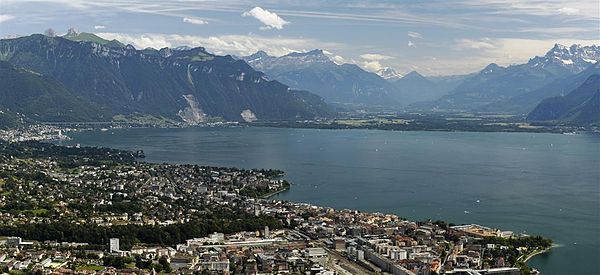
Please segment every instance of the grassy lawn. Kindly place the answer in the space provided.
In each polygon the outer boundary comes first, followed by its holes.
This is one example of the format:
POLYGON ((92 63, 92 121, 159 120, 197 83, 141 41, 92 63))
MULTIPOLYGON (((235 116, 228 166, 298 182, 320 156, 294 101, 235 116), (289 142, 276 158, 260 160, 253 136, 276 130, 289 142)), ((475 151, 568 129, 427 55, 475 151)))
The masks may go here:
POLYGON ((104 268, 103 266, 93 265, 80 265, 76 267, 77 272, 78 271, 99 271, 104 270, 104 268))
POLYGON ((34 216, 44 216, 48 214, 49 210, 48 209, 40 208, 36 208, 38 209, 30 210, 26 210, 22 212, 27 213, 28 213, 34 216))

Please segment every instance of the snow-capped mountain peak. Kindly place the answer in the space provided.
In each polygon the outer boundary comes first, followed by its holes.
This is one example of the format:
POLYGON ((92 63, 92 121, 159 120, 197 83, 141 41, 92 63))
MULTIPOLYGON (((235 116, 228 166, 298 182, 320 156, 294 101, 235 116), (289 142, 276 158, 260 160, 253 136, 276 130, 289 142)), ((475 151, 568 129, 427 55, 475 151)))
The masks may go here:
POLYGON ((574 44, 569 47, 559 44, 555 44, 551 50, 546 53, 545 57, 558 57, 563 60, 577 58, 585 58, 589 59, 596 60, 600 57, 600 47, 595 45, 587 46, 582 46, 578 44, 574 44))
POLYGON ((556 69, 561 68, 576 73, 582 71, 591 65, 597 63, 600 59, 600 46, 593 45, 589 46, 583 46, 578 44, 574 44, 568 47, 560 44, 556 44, 543 56, 537 56, 531 59, 528 64, 533 67, 540 67, 551 71, 560 72, 556 69))
POLYGON ((393 69, 389 67, 385 67, 377 71, 376 74, 377 74, 384 79, 389 80, 396 80, 402 78, 402 75, 398 73, 393 69))
POLYGON ((261 50, 251 55, 244 58, 248 64, 250 64, 265 61, 265 59, 272 58, 264 51, 261 50))

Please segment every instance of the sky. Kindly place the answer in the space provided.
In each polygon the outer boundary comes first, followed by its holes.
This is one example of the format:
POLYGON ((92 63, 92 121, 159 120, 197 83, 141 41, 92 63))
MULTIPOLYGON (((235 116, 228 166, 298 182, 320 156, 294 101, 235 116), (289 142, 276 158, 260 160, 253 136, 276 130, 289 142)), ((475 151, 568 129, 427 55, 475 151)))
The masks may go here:
POLYGON ((425 75, 451 75, 469 73, 480 70, 490 63, 505 65, 524 63, 530 58, 544 54, 556 43, 565 45, 578 44, 585 45, 600 44, 600 1, 596 0, 445 0, 372 1, 368 0, 236 1, 192 0, 164 1, 142 0, 0 0, 0 37, 5 38, 43 32, 50 27, 61 35, 71 27, 109 39, 116 39, 139 48, 154 47, 201 46, 216 54, 248 55, 260 50, 278 56, 292 52, 322 49, 336 62, 357 64, 372 72, 388 66, 403 74, 415 70, 425 75))

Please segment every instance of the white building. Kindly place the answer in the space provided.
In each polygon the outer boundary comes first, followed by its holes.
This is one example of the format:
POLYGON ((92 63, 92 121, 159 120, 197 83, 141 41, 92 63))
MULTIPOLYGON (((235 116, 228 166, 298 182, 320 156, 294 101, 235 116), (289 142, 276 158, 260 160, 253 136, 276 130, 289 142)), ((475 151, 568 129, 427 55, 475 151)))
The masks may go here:
POLYGON ((113 253, 114 252, 118 252, 120 251, 119 246, 119 238, 110 238, 110 241, 109 252, 113 253))

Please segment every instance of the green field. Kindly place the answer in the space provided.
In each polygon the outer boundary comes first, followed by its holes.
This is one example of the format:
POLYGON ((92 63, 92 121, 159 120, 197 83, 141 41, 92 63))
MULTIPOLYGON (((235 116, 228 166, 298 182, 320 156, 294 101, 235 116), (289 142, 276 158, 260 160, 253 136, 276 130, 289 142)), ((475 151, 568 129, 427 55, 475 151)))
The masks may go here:
POLYGON ((104 268, 103 266, 93 265, 80 265, 76 267, 77 272, 78 271, 99 271, 104 270, 104 268))

